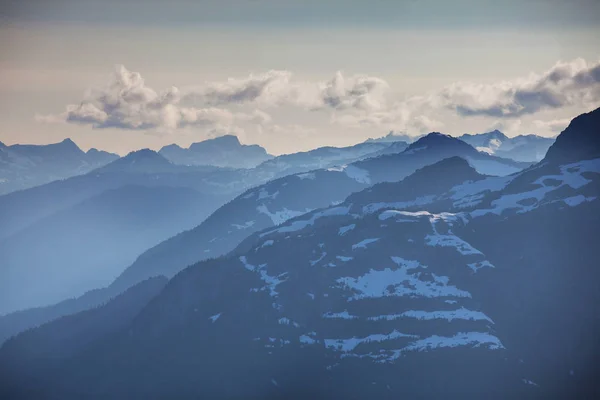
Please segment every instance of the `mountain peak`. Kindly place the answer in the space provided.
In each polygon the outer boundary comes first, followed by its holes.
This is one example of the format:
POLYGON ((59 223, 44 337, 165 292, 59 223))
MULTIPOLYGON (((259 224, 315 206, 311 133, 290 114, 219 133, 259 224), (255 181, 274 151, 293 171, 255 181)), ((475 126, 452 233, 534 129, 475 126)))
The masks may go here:
POLYGON ((365 142, 369 143, 376 142, 383 143, 394 142, 403 141, 401 142, 411 143, 418 139, 421 136, 411 136, 403 132, 390 131, 387 135, 382 137, 376 138, 368 138, 365 142))
POLYGON ((241 144, 238 138, 233 135, 226 135, 191 144, 186 150, 175 144, 163 147, 159 153, 175 164, 184 165, 210 165, 223 167, 244 168, 250 168, 254 167, 262 162, 272 158, 263 147, 256 145, 249 145, 241 144))
POLYGON ((543 161, 559 163, 563 163, 600 157, 600 107, 588 113, 582 114, 573 119, 568 126, 557 138, 554 144, 549 149, 543 161))
POLYGON ((237 136, 233 135, 225 135, 200 142, 194 143, 190 145, 189 149, 194 151, 199 150, 203 150, 207 148, 219 148, 230 149, 244 146, 240 142, 237 136))
MULTIPOLYGON (((52 148, 56 149, 60 149, 61 152, 65 152, 84 153, 78 146, 76 143, 69 138, 67 138, 62 141, 54 144, 47 145, 48 149, 52 148)), ((40 146, 40 148, 42 147, 44 146, 40 146)))
POLYGON ((432 132, 419 139, 408 147, 406 151, 415 151, 424 147, 431 148, 447 148, 451 147, 456 148, 461 148, 468 152, 475 151, 471 146, 459 139, 439 132, 432 132))
POLYGON ((130 153, 124 157, 120 158, 100 169, 104 171, 129 171, 152 172, 162 171, 173 167, 173 164, 160 154, 152 150, 146 148, 146 149, 137 150, 130 153))

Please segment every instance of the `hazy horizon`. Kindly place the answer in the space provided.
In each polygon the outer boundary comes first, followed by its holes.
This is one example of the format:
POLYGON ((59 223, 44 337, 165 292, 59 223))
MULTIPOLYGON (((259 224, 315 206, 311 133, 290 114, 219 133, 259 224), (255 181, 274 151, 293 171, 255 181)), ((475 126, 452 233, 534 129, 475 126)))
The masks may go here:
POLYGON ((2 6, 1 36, 11 38, 1 43, 0 78, 0 142, 46 144, 70 138, 84 150, 93 147, 122 155, 141 148, 157 149, 173 143, 183 146, 225 134, 235 134, 244 144, 259 144, 275 155, 303 151, 323 146, 348 146, 395 131, 415 136, 435 130, 455 136, 499 129, 507 135, 532 134, 556 137, 572 117, 600 106, 600 68, 599 27, 592 16, 599 15, 600 5, 595 1, 581 0, 571 5, 553 0, 496 3, 464 0, 450 4, 439 1, 378 1, 375 6, 353 2, 302 3, 302 7, 290 1, 171 2, 168 6, 152 1, 140 7, 132 0, 100 7, 98 2, 61 0, 52 4, 38 1, 13 2, 2 6))

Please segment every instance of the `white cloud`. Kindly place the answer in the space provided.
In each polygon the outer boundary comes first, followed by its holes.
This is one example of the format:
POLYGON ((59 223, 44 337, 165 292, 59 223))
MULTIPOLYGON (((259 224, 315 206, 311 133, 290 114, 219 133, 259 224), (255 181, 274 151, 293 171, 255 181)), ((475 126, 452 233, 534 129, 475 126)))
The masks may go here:
MULTIPOLYGON (((346 76, 338 71, 330 80, 316 81, 296 80, 291 72, 283 70, 272 70, 262 73, 184 88, 172 87, 160 92, 148 87, 140 74, 118 66, 106 87, 88 91, 79 104, 68 105, 63 113, 55 115, 35 115, 36 120, 47 123, 60 122, 88 125, 97 129, 110 128, 164 132, 194 128, 209 132, 241 130, 276 133, 290 130, 290 122, 323 120, 341 127, 367 131, 372 135, 374 130, 401 130, 413 135, 426 133, 461 123, 460 117, 480 117, 482 126, 489 124, 506 132, 516 132, 521 127, 520 117, 544 110, 570 106, 588 106, 600 102, 600 62, 589 63, 580 58, 569 62, 560 62, 545 72, 519 79, 491 84, 480 84, 459 82, 422 96, 414 96, 403 100, 391 98, 388 82, 378 77, 363 75, 346 76), (274 121, 272 115, 277 115, 281 121, 274 121)), ((533 122, 535 127, 558 132, 566 121, 533 122)), ((308 127, 291 129, 299 133, 311 131, 308 127)))
POLYGON ((579 58, 569 62, 559 62, 547 71, 541 74, 532 74, 525 78, 491 84, 456 83, 446 87, 435 96, 434 103, 453 109, 461 116, 486 116, 500 118, 514 118, 544 110, 574 105, 583 105, 600 101, 600 61, 595 63, 588 63, 583 59, 579 58))
POLYGON ((359 75, 346 79, 339 70, 330 81, 320 85, 319 97, 320 107, 324 108, 328 107, 339 110, 354 109, 368 111, 384 109, 385 105, 384 93, 389 89, 389 85, 383 80, 379 78, 359 75))
POLYGON ((555 133, 559 133, 563 131, 567 127, 571 121, 571 119, 558 119, 556 120, 551 120, 547 121, 537 120, 533 121, 533 125, 537 128, 555 133))

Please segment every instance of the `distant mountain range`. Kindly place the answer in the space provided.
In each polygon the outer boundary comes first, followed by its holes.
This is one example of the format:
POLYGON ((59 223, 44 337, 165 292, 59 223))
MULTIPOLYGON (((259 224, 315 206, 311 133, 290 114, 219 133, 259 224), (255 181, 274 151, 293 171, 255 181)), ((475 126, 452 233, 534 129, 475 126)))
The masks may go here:
MULTIPOLYGON (((265 149, 257 145, 242 145, 236 136, 227 135, 192 144, 188 149, 174 144, 163 147, 158 153, 173 164, 183 166, 212 166, 236 169, 251 169, 256 168, 255 173, 262 177, 262 182, 294 173, 354 162, 362 158, 401 152, 411 143, 420 138, 392 131, 386 136, 344 148, 324 147, 305 152, 294 153, 275 157, 267 153, 265 149)), ((69 138, 60 143, 48 145, 15 145, 7 146, 0 142, 0 195, 87 173, 92 170, 108 164, 120 156, 95 149, 84 152, 69 138)), ((526 135, 509 138, 497 130, 488 133, 460 136, 461 139, 479 150, 505 158, 526 162, 539 161, 554 140, 533 135, 526 135)), ((150 150, 139 150, 148 154, 150 150)), ((143 169, 143 165, 134 168, 143 169)))
POLYGON ((235 168, 252 168, 265 161, 274 158, 263 147, 256 145, 245 145, 241 144, 236 136, 230 135, 226 135, 192 144, 187 150, 175 144, 166 146, 160 149, 159 153, 172 162, 176 164, 187 165, 208 165, 235 168))
MULTIPOLYGON (((411 144, 404 152, 378 156, 346 165, 296 174, 277 179, 244 192, 234 199, 221 207, 197 227, 179 234, 143 252, 108 288, 95 291, 91 296, 85 295, 77 301, 70 301, 68 308, 61 304, 48 308, 45 313, 35 310, 31 312, 32 318, 27 317, 27 311, 16 317, 20 322, 15 322, 12 318, 4 319, 17 331, 30 324, 44 322, 45 318, 56 317, 56 313, 84 309, 92 302, 104 301, 146 278, 157 275, 172 277, 186 267, 198 261, 226 254, 252 233, 280 224, 293 217, 343 201, 347 196, 379 182, 391 182, 401 180, 418 169, 449 157, 461 156, 483 172, 506 174, 516 172, 529 165, 480 153, 465 143, 455 138, 437 133, 432 133, 411 144)), ((0 319, 0 339, 2 338, 3 324, 0 319)), ((364 150, 365 146, 358 146, 359 150, 364 150)), ((9 329, 7 335, 15 330, 9 329)), ((329 148, 326 154, 331 154, 329 148)))
POLYGON ((44 184, 55 180, 59 180, 86 173, 94 169, 107 164, 117 159, 118 155, 94 149, 84 152, 69 138, 59 143, 47 145, 15 145, 7 146, 0 142, 0 195, 44 184))
POLYGON ((498 130, 475 135, 465 134, 459 137, 462 140, 476 148, 477 150, 502 157, 509 158, 517 161, 534 162, 542 160, 550 146, 554 143, 555 138, 548 138, 535 135, 521 135, 509 138, 498 130))
POLYGON ((367 139, 366 143, 388 143, 393 142, 400 141, 408 143, 412 143, 424 135, 417 135, 413 136, 400 132, 390 131, 387 135, 377 138, 371 138, 367 139))
MULTIPOLYGON (((141 282, 101 307, 63 318, 10 338, 0 350, 0 395, 6 398, 73 397, 127 398, 134 394, 152 398, 446 398, 450 392, 468 398, 596 398, 595 367, 600 360, 597 270, 598 251, 589 241, 600 234, 600 109, 575 118, 556 140, 542 161, 521 171, 517 163, 481 153, 458 139, 433 133, 410 145, 403 153, 359 161, 333 171, 321 170, 283 178, 249 190, 231 202, 240 205, 215 214, 223 221, 210 226, 225 231, 234 228, 252 233, 224 257, 207 259, 176 274, 161 290, 162 278, 141 282), (299 215, 287 211, 306 211, 306 201, 314 196, 325 205, 299 215), (331 205, 343 191, 343 185, 355 193, 331 205), (503 176, 489 176, 490 171, 503 171, 503 176), (257 220, 246 220, 252 208, 257 220)), ((154 250, 159 263, 149 268, 150 275, 172 275, 182 268, 160 264, 169 258, 154 250)), ((211 243, 189 241, 203 251, 211 243)))

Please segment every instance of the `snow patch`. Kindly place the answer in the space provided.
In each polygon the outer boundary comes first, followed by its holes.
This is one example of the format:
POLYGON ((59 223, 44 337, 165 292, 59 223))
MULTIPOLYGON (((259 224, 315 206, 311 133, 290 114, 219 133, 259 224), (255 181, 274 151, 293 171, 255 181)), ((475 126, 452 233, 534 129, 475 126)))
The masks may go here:
POLYGON ((379 238, 367 238, 369 239, 365 239, 360 242, 356 244, 352 245, 352 250, 355 250, 361 248, 366 248, 367 246, 368 245, 375 242, 379 240, 379 238))
POLYGON ((367 298, 376 298, 390 296, 431 297, 471 297, 471 293, 459 289, 452 285, 448 285, 449 277, 432 275, 434 281, 418 279, 424 271, 413 271, 418 270, 425 270, 428 266, 420 265, 417 261, 407 260, 400 257, 392 257, 392 260, 400 267, 396 269, 386 268, 382 270, 375 270, 371 269, 365 274, 356 278, 348 277, 339 278, 336 282, 347 289, 355 293, 347 299, 351 301, 367 298))
POLYGON ((232 226, 238 229, 238 230, 245 229, 252 227, 254 225, 255 221, 248 221, 243 224, 231 224, 231 226, 232 226))
POLYGON ((455 319, 475 321, 482 320, 486 320, 492 323, 494 323, 488 316, 481 312, 469 310, 463 307, 459 308, 461 309, 446 311, 434 311, 412 310, 406 311, 398 314, 384 315, 373 317, 369 317, 368 319, 373 321, 384 320, 390 321, 405 318, 413 318, 419 320, 428 320, 443 319, 449 322, 455 319))
POLYGON ((345 339, 324 339, 325 347, 344 352, 349 352, 355 349, 359 345, 364 343, 379 342, 401 338, 405 337, 412 338, 418 337, 418 336, 400 333, 396 329, 389 334, 386 335, 382 334, 373 334, 363 338, 354 337, 345 339))
POLYGON ((354 224, 349 224, 351 225, 344 226, 340 228, 339 227, 338 235, 341 236, 345 235, 348 232, 354 229, 356 225, 354 224))

